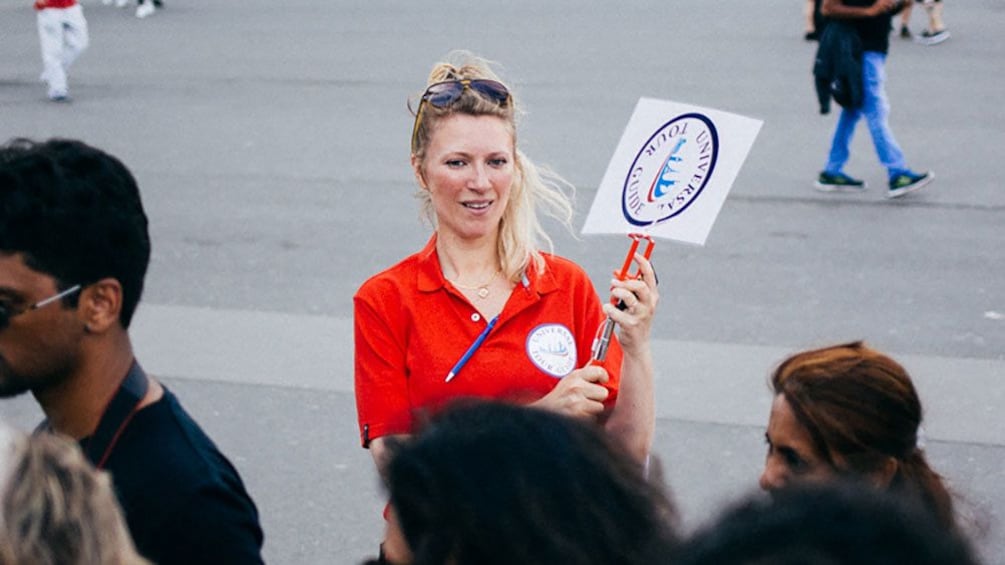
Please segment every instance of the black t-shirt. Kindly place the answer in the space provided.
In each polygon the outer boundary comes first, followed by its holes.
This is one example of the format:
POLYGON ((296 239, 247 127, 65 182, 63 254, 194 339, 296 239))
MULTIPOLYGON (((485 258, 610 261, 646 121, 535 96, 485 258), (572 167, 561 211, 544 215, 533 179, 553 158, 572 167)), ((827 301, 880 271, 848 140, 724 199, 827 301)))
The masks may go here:
MULTIPOLYGON (((889 37, 891 29, 892 16, 901 9, 902 3, 896 10, 873 17, 863 18, 852 18, 844 20, 853 24, 861 39, 863 51, 874 51, 888 54, 889 46, 889 37)), ((876 0, 841 0, 843 4, 850 6, 867 7, 874 4, 876 0)))
POLYGON ((263 537, 255 505, 246 491, 237 471, 179 404, 176 397, 165 388, 163 398, 137 412, 117 440, 103 468, 110 473, 131 534, 139 553, 158 565, 187 564, 262 564, 261 551, 263 537))

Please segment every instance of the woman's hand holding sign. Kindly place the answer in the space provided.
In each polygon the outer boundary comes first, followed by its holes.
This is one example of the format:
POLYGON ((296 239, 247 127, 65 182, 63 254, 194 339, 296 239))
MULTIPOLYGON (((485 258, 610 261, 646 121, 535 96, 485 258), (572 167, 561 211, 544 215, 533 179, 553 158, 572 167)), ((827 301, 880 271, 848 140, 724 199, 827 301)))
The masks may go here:
POLYGON ((648 352, 653 317, 659 300, 656 276, 652 265, 642 254, 636 253, 633 259, 639 270, 641 277, 622 280, 616 278, 612 280, 611 296, 621 302, 618 306, 608 303, 603 305, 604 313, 617 323, 620 328, 619 340, 626 355, 637 355, 648 352))

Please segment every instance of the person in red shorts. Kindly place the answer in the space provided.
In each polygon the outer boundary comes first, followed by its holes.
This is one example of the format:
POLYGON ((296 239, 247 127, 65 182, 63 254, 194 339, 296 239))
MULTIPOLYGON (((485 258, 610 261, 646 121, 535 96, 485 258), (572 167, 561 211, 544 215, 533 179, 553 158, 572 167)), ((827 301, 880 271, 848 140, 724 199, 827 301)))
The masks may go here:
MULTIPOLYGON (((530 405, 597 422, 642 465, 647 459, 654 431, 653 366, 649 341, 652 319, 659 297, 651 264, 639 254, 635 259, 642 278, 611 282, 611 296, 623 302, 624 310, 602 303, 584 270, 573 262, 540 250, 550 243, 537 218, 539 207, 570 226, 572 209, 561 178, 541 171, 516 147, 516 101, 485 60, 460 52, 455 63, 436 63, 415 112, 411 161, 424 209, 435 230, 423 249, 366 281, 354 295, 355 391, 361 439, 383 471, 387 438, 411 434, 417 421, 462 397, 492 398, 530 405), (607 315, 621 327, 603 364, 590 366, 591 346, 607 315)), ((405 562, 392 539, 383 545, 389 562, 405 562)))

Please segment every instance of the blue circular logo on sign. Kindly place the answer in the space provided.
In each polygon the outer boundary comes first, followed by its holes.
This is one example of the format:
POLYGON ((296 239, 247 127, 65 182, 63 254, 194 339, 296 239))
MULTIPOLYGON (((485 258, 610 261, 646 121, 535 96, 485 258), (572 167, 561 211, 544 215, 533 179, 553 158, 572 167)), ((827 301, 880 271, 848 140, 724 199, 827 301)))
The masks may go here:
POLYGON ((644 226, 660 222, 679 215, 695 201, 712 177, 719 151, 719 142, 716 128, 708 117, 699 113, 687 113, 679 116, 663 124, 645 143, 636 156, 625 179, 623 187, 622 208, 626 220, 635 225, 644 226))

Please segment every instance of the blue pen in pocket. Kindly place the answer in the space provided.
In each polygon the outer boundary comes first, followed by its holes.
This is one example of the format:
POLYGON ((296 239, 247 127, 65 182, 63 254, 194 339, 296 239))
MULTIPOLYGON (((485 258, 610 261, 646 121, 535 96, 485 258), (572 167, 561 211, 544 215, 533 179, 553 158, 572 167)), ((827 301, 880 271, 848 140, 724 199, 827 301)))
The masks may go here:
POLYGON ((472 344, 454 366, 445 378, 445 382, 450 382, 460 371, 482 344, 489 334, 498 320, 498 315, 489 321, 485 329, 480 333, 472 344))

